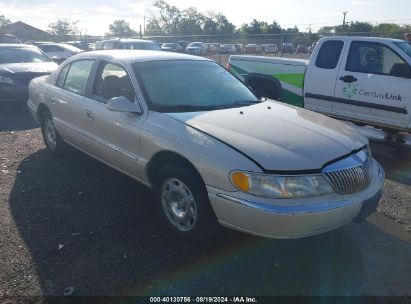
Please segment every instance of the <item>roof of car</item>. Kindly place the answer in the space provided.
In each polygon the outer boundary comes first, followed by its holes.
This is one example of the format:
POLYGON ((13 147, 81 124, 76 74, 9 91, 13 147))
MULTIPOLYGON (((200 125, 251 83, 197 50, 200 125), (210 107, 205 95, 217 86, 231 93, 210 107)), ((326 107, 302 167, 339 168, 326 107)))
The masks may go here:
POLYGON ((106 42, 115 41, 123 43, 154 43, 153 41, 149 40, 140 39, 130 38, 112 38, 110 39, 103 40, 100 42, 106 42))
POLYGON ((3 48, 13 47, 14 48, 36 48, 36 46, 28 44, 0 44, 0 47, 3 48))
POLYGON ((191 60, 212 61, 206 58, 184 54, 158 51, 142 50, 100 50, 98 51, 85 52, 70 58, 76 59, 85 58, 90 58, 110 60, 119 60, 129 62, 143 62, 152 61, 175 60, 191 60))
POLYGON ((326 40, 333 39, 350 40, 369 41, 385 41, 400 42, 405 40, 390 38, 372 37, 354 36, 328 36, 330 37, 325 37, 322 39, 328 39, 326 40))

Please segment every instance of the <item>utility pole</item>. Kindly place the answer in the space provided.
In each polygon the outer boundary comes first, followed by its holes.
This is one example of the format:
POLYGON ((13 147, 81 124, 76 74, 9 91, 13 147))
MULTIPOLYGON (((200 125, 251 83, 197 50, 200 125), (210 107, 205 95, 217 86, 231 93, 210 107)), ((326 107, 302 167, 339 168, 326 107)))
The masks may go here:
POLYGON ((144 34, 145 36, 146 24, 146 18, 144 15, 143 28, 144 34))
POLYGON ((344 11, 343 14, 343 29, 346 30, 346 16, 348 12, 349 11, 344 11))

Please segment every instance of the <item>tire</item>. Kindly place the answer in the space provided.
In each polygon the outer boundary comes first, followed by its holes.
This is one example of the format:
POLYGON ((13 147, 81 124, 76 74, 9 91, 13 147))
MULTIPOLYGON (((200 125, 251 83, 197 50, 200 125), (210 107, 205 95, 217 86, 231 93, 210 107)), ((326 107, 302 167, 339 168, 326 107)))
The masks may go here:
POLYGON ((53 155, 63 155, 67 148, 67 145, 58 133, 54 125, 51 114, 49 110, 45 110, 41 115, 41 129, 43 137, 44 142, 48 151, 53 155))
POLYGON ((162 222, 175 234, 182 239, 192 242, 199 242, 216 233, 220 227, 209 200, 208 195, 203 182, 197 173, 183 164, 181 165, 170 165, 162 169, 157 176, 155 186, 155 202, 162 222))
POLYGON ((269 99, 276 100, 281 100, 281 95, 278 91, 276 87, 270 83, 265 81, 257 82, 259 81, 253 81, 253 83, 249 85, 253 90, 254 94, 259 98, 265 97, 269 99))

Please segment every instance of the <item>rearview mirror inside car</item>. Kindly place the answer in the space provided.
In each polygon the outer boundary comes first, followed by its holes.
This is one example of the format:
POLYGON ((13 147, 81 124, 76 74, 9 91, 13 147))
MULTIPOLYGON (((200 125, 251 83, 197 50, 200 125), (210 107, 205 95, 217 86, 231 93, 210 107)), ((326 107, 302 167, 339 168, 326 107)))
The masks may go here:
POLYGON ((130 113, 141 114, 142 110, 139 104, 138 103, 134 103, 128 100, 126 97, 121 96, 119 97, 115 97, 110 99, 107 104, 107 109, 111 111, 118 112, 126 112, 130 113))

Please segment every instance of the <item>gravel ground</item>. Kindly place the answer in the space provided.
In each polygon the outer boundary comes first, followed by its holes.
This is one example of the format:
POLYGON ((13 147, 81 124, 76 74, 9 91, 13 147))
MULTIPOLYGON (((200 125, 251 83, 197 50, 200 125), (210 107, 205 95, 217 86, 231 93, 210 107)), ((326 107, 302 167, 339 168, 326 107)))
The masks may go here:
POLYGON ((45 150, 40 131, 25 109, 0 105, 0 296, 31 295, 178 295, 199 294, 206 295, 231 294, 270 295, 411 295, 411 262, 411 206, 411 140, 406 136, 400 140, 384 138, 384 133, 365 128, 361 130, 371 137, 373 154, 383 165, 388 175, 384 195, 376 213, 363 223, 350 225, 331 233, 299 240, 267 240, 225 230, 211 242, 194 246, 176 239, 161 226, 152 204, 152 192, 129 178, 79 152, 73 150, 68 157, 52 158, 45 150))

